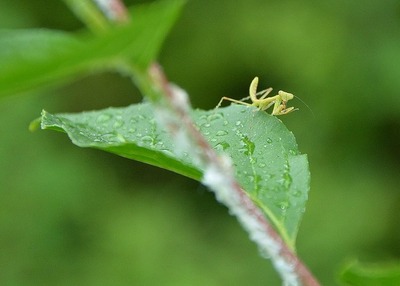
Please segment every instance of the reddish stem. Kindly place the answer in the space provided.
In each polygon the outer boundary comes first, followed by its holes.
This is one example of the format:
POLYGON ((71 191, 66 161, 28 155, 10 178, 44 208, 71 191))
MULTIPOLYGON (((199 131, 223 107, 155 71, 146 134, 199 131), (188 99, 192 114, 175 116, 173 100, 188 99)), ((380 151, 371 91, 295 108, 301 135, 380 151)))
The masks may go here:
MULTIPOLYGON (((180 120, 189 134, 198 149, 202 151, 200 155, 202 161, 219 166, 223 171, 224 167, 223 164, 215 150, 210 146, 202 134, 196 128, 184 105, 176 104, 177 100, 174 93, 171 89, 170 84, 161 68, 158 64, 154 63, 149 69, 149 73, 155 84, 161 88, 163 94, 167 100, 168 107, 180 120)), ((320 284, 306 266, 293 251, 288 246, 272 226, 263 213, 246 194, 235 179, 226 181, 231 181, 231 188, 238 196, 242 205, 263 227, 266 234, 280 246, 279 256, 288 263, 294 266, 294 271, 303 285, 308 286, 319 286, 320 284)), ((110 0, 110 8, 116 16, 115 22, 123 22, 127 21, 129 17, 126 9, 122 1, 118 0, 110 0)))
MULTIPOLYGON (((271 225, 262 212, 247 195, 239 185, 236 180, 232 180, 231 188, 239 197, 242 205, 244 206, 248 213, 252 215, 262 225, 265 232, 272 239, 280 246, 280 257, 282 258, 290 264, 294 266, 294 271, 303 285, 310 286, 319 286, 320 284, 306 266, 292 250, 288 246, 281 237, 271 225)), ((196 128, 190 117, 187 113, 185 108, 180 105, 174 104, 176 101, 174 94, 166 77, 162 70, 158 64, 153 64, 150 68, 149 72, 153 79, 156 85, 160 87, 168 102, 168 108, 171 108, 173 113, 177 115, 195 144, 201 151, 202 160, 207 163, 212 163, 224 170, 218 155, 212 147, 208 143, 204 137, 196 128)))

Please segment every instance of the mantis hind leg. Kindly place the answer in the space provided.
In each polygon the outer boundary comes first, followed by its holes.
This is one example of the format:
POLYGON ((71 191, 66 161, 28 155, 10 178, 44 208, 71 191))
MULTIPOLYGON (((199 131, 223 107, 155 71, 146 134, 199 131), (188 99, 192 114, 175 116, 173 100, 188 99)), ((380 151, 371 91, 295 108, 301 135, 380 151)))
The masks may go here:
POLYGON ((215 108, 215 109, 219 108, 224 100, 233 102, 239 104, 248 106, 252 106, 252 104, 247 103, 240 100, 236 100, 228 97, 222 97, 218 104, 215 108))

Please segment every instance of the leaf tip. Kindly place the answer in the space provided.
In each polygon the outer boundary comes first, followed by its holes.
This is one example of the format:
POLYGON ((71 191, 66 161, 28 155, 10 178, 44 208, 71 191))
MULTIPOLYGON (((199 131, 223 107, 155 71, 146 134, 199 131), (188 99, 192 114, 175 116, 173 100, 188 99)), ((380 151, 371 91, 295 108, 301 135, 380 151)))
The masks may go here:
POLYGON ((34 132, 38 130, 40 126, 42 118, 43 117, 39 117, 30 122, 29 126, 28 127, 28 128, 30 132, 34 132))

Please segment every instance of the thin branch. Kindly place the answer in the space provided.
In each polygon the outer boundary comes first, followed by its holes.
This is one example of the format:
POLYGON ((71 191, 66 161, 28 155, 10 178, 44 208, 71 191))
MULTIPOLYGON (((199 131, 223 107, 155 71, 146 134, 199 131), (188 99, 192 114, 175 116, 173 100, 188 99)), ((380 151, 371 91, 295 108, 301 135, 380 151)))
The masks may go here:
POLYGON ((106 32, 109 28, 109 24, 103 12, 101 12, 91 0, 63 0, 70 8, 74 13, 93 33, 98 34, 102 34, 106 32))
POLYGON ((242 225, 249 233, 250 237, 258 246, 261 252, 269 256, 279 274, 286 285, 297 285, 318 286, 319 283, 301 260, 297 256, 286 244, 271 225, 262 212, 247 195, 240 186, 234 177, 231 163, 228 158, 219 156, 196 128, 190 117, 188 112, 189 106, 185 97, 182 92, 171 87, 162 70, 157 64, 153 64, 150 69, 149 73, 155 85, 159 87, 167 100, 167 105, 162 107, 157 106, 158 109, 162 108, 162 124, 167 127, 175 140, 174 142, 178 145, 189 146, 191 155, 194 155, 192 150, 197 150, 197 160, 206 170, 202 182, 216 192, 217 199, 228 207, 230 212, 235 215, 242 225))

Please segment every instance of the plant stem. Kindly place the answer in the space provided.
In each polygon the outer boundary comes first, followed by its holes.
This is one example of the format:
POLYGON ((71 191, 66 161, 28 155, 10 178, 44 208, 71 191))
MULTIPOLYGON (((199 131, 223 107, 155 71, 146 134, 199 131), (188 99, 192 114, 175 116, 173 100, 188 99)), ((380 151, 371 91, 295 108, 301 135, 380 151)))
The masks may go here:
POLYGON ((109 29, 109 24, 107 20, 104 16, 102 12, 100 12, 97 8, 92 2, 91 0, 64 0, 64 1, 81 21, 95 34, 101 34, 105 32, 109 29))
POLYGON ((120 23, 124 23, 128 21, 129 20, 129 16, 126 8, 122 1, 118 0, 93 0, 97 5, 103 12, 110 21, 120 23))
POLYGON ((160 88, 167 101, 166 106, 161 107, 163 113, 162 124, 167 127, 175 140, 177 146, 183 143, 178 141, 187 140, 186 145, 190 146, 190 155, 198 156, 195 158, 204 166, 206 171, 202 182, 215 191, 216 196, 218 200, 228 206, 230 212, 236 216, 243 226, 249 233, 251 239, 256 242, 261 251, 269 255, 273 264, 286 285, 293 285, 316 286, 320 285, 316 279, 305 265, 283 240, 271 225, 262 212, 247 195, 242 189, 234 177, 230 162, 224 157, 219 156, 196 128, 188 113, 189 106, 184 104, 185 100, 182 100, 182 95, 178 95, 172 88, 161 69, 157 64, 153 64, 150 69, 149 73, 156 86, 160 88), (193 154, 193 150, 197 150, 197 153, 193 154), (186 138, 181 136, 186 134, 186 138))
MULTIPOLYGON (((320 285, 318 281, 294 252, 284 241, 272 226, 263 213, 246 194, 235 179, 230 158, 218 155, 195 126, 189 114, 190 106, 185 92, 170 84, 160 66, 155 63, 151 65, 147 75, 138 72, 128 63, 123 68, 124 72, 129 72, 142 91, 154 105, 156 117, 159 117, 159 122, 167 128, 171 134, 176 145, 186 151, 203 166, 205 171, 202 182, 214 191, 217 199, 228 207, 230 212, 234 214, 248 232, 251 238, 258 246, 262 252, 270 256, 272 262, 286 286, 302 285, 307 286, 316 286, 320 285)), ((127 21, 127 12, 120 0, 95 0, 111 21, 122 22, 127 21)))

